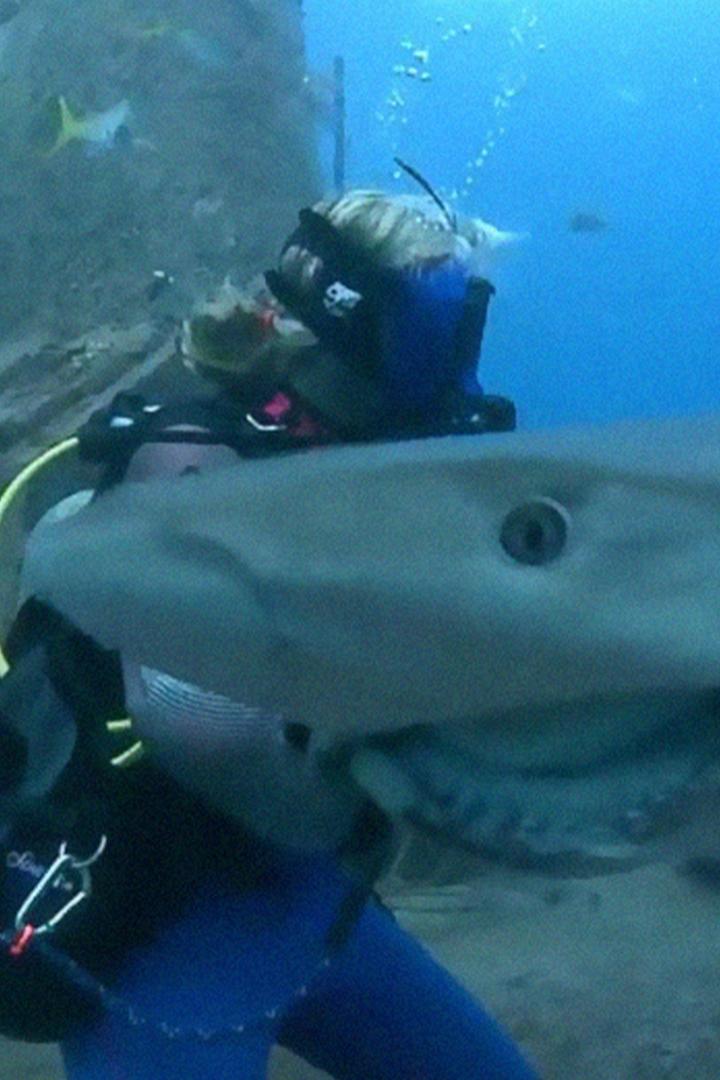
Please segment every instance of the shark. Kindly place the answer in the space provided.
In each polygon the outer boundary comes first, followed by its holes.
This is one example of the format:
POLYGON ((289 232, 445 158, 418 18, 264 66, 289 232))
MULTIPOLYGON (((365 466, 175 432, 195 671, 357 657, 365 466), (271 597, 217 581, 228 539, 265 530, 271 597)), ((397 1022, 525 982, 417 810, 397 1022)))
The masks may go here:
MULTIPOLYGON (((389 814, 457 845, 534 866, 585 873, 632 865, 652 852, 652 839, 675 822, 683 799, 716 782, 720 750, 720 413, 553 430, 324 448, 167 479, 121 485, 29 541, 23 572, 23 591, 56 609, 95 640, 135 663, 306 726, 327 783, 351 781, 389 814)), ((229 726, 225 753, 242 768, 241 742, 229 726)), ((152 744, 173 735, 151 727, 140 733, 152 744)), ((212 803, 213 783, 199 777, 194 786, 212 803)), ((190 757, 182 775, 193 784, 190 757)))

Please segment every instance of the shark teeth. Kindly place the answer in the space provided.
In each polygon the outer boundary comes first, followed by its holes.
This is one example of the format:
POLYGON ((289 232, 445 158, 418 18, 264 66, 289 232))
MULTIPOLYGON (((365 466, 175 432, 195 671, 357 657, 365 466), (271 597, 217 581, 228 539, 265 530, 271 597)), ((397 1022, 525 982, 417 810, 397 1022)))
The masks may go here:
MULTIPOLYGON (((553 752, 557 759, 529 766, 531 756, 537 761, 538 748, 524 753, 512 744, 520 742, 517 727, 508 726, 506 747, 495 732, 495 741, 479 736, 472 747, 465 732, 459 740, 450 729, 439 730, 420 726, 401 735, 373 738, 351 756, 350 769, 354 781, 393 817, 402 817, 424 830, 492 858, 524 867, 584 875, 628 868, 647 857, 643 847, 681 822, 684 798, 702 778, 706 763, 718 757, 715 709, 698 710, 698 701, 687 700, 687 721, 682 737, 677 734, 678 725, 661 713, 654 729, 642 731, 636 740, 624 735, 617 744, 592 743, 593 757, 576 757, 574 766, 558 741, 553 752)), ((573 726, 566 726, 565 740, 582 741, 582 712, 578 712, 573 726)), ((629 726, 645 713, 638 704, 624 716, 629 726)), ((590 713, 597 719, 597 707, 590 713)))

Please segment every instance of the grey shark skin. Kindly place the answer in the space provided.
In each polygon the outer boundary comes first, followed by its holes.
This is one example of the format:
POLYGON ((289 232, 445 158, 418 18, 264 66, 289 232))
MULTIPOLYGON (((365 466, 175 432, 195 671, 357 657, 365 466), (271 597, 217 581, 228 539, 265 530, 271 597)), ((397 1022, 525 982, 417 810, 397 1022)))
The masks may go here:
POLYGON ((585 809, 574 819, 566 789, 574 778, 593 776, 583 789, 602 821, 597 842, 619 835, 613 823, 622 809, 628 820, 689 782, 716 749, 720 663, 720 414, 521 434, 448 438, 311 451, 167 481, 124 485, 29 544, 24 587, 62 612, 84 631, 130 659, 308 725, 327 753, 346 753, 354 779, 389 809, 482 844, 491 837, 547 832, 547 848, 569 846, 546 823, 566 818, 570 832, 593 832, 585 809), (644 762, 643 782, 638 784, 634 758, 644 762))
POLYGON ((47 601, 107 647, 119 648, 129 657, 235 698, 278 710, 331 735, 381 731, 420 722, 440 723, 604 695, 715 686, 720 674, 720 415, 691 419, 650 421, 566 431, 442 439, 331 449, 254 462, 176 480, 129 484, 103 497, 29 547, 25 569, 26 589, 47 601), (556 559, 540 566, 516 562, 500 544, 502 526, 510 512, 544 495, 566 509, 569 519, 567 543, 556 559))

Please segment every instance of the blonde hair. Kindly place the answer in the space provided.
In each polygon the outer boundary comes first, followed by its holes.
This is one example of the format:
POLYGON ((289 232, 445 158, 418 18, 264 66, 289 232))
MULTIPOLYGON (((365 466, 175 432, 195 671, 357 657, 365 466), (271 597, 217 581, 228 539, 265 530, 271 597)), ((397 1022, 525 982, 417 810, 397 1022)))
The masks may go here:
MULTIPOLYGON (((454 214, 427 195, 391 195, 375 189, 354 189, 340 196, 321 200, 312 208, 355 246, 369 255, 381 267, 419 270, 449 261, 460 262, 470 275, 484 273, 494 251, 521 238, 519 234, 503 233, 481 219, 454 214)), ((217 378, 220 374, 250 385, 286 375, 295 357, 317 341, 308 329, 285 313, 260 278, 242 290, 225 282, 217 299, 206 303, 184 324, 183 349, 188 365, 217 378), (260 315, 274 310, 273 333, 264 332, 260 315)), ((281 257, 280 272, 300 293, 312 291, 322 260, 298 245, 303 241, 290 244, 281 257)))
POLYGON ((374 257, 380 265, 396 268, 406 268, 456 257, 458 253, 458 234, 438 211, 431 199, 420 196, 392 196, 380 191, 358 189, 332 200, 321 200, 313 209, 324 217, 343 235, 374 257))
POLYGON ((457 214, 425 195, 390 195, 378 190, 356 189, 334 199, 322 199, 313 209, 324 217, 343 235, 375 258, 380 265, 398 269, 419 269, 452 260, 465 266, 469 274, 484 274, 490 257, 497 249, 524 239, 524 234, 502 232, 480 218, 457 214))

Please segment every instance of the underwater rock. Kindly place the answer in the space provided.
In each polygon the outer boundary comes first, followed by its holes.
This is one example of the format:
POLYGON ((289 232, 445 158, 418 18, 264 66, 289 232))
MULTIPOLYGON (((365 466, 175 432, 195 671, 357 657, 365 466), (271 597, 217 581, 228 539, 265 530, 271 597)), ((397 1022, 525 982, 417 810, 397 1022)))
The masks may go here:
POLYGON ((37 449, 47 446, 73 432, 93 410, 162 365, 174 353, 174 343, 166 330, 148 321, 124 330, 111 327, 100 327, 67 342, 25 340, 0 349, 0 450, 2 457, 0 484, 6 483, 37 449))
POLYGON ((0 3, 0 26, 6 24, 20 12, 20 5, 14 0, 3 0, 0 3))
MULTIPOLYGON (((299 5, 280 0, 194 3, 190 0, 158 0, 150 12, 141 0, 69 4, 64 0, 32 0, 9 25, 2 57, 3 92, 0 98, 0 143, 4 157, 0 178, 0 270, 11 262, 12 272, 0 274, 0 341, 36 329, 63 341, 98 324, 134 325, 145 317, 147 280, 159 266, 177 282, 158 302, 166 315, 180 319, 207 290, 230 273, 242 280, 273 259, 282 240, 293 225, 298 206, 317 198, 320 185, 314 144, 315 122, 306 94, 303 32, 299 5), (197 206, 218 208, 214 213, 196 213, 197 206)), ((0 23, 12 19, 19 6, 15 0, 0 0, 0 23)))
MULTIPOLYGON (((22 468, 48 447, 70 436, 95 409, 108 404, 119 391, 139 388, 157 392, 181 392, 197 380, 176 361, 175 328, 161 321, 143 321, 130 328, 100 327, 67 341, 28 337, 0 348, 0 488, 14 478, 22 468)), ((0 610, 6 613, 14 611, 18 568, 27 528, 52 502, 95 481, 95 471, 89 466, 67 466, 62 459, 60 467, 46 466, 3 518, 3 542, 0 546, 0 610)), ((9 627, 0 625, 0 634, 9 627)))

